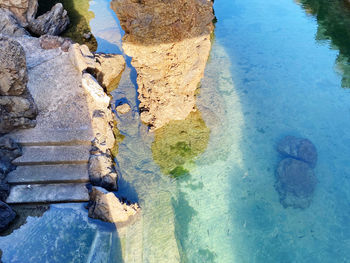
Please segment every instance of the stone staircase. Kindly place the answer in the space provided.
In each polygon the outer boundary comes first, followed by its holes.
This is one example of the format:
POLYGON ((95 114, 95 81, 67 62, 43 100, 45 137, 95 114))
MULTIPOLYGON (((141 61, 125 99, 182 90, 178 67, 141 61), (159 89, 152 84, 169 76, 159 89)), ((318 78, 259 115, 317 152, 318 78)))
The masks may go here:
POLYGON ((12 188, 6 202, 10 204, 31 203, 48 203, 71 202, 85 202, 89 200, 88 192, 85 185, 89 181, 88 168, 89 153, 91 145, 90 140, 90 136, 81 131, 46 131, 38 130, 34 129, 22 131, 11 135, 22 147, 23 155, 14 160, 13 164, 17 166, 17 169, 8 174, 7 179, 12 188))

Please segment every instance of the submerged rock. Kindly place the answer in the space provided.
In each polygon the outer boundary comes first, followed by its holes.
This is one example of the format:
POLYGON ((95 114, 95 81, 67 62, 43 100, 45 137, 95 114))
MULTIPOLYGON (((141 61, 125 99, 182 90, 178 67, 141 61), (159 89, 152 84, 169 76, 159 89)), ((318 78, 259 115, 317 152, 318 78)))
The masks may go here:
POLYGON ((275 187, 280 196, 280 200, 281 204, 285 207, 301 208, 303 209, 309 207, 312 201, 314 191, 317 183, 317 179, 313 171, 309 165, 305 162, 290 158, 287 158, 281 161, 276 172, 276 182, 275 187))
POLYGON ((6 230, 10 223, 15 219, 16 215, 16 213, 12 210, 10 206, 9 206, 5 203, 1 201, 0 202, 0 232, 6 230))
POLYGON ((67 12, 63 7, 62 3, 57 3, 56 5, 52 7, 51 11, 48 12, 29 22, 29 28, 32 33, 39 35, 46 35, 44 34, 53 35, 58 35, 60 34, 66 29, 70 22, 67 12))
POLYGON ((20 24, 12 12, 6 9, 2 8, 0 8, 0 34, 19 37, 17 36, 29 35, 29 34, 20 24))
POLYGON ((135 217, 140 211, 138 204, 127 205, 126 203, 122 203, 115 195, 114 193, 108 192, 101 188, 97 187, 93 187, 90 193, 90 201, 88 207, 89 211, 88 213, 90 218, 100 219, 104 221, 118 224, 125 225, 132 222, 135 217))
POLYGON ((116 107, 116 111, 120 114, 124 114, 128 113, 131 109, 130 105, 126 103, 119 105, 116 107))
POLYGON ((291 136, 287 136, 281 140, 278 144, 277 149, 278 152, 285 156, 289 157, 303 161, 307 163, 313 168, 316 166, 317 160, 317 152, 316 148, 311 141, 307 140, 309 139, 298 138, 291 136))

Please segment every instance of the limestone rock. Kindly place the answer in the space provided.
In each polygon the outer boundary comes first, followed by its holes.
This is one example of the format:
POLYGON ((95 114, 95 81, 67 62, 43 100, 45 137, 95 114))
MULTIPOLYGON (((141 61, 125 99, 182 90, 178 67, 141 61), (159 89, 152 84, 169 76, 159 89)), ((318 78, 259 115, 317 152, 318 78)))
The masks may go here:
POLYGON ((117 112, 120 114, 124 114, 128 113, 131 109, 130 105, 126 103, 119 105, 116 107, 117 112))
POLYGON ((110 99, 103 89, 96 80, 93 76, 87 73, 84 73, 82 77, 82 85, 86 93, 91 100, 92 105, 93 105, 97 106, 95 107, 96 109, 101 108, 105 109, 109 107, 110 101, 110 99))
POLYGON ((104 110, 94 110, 92 118, 92 126, 94 135, 94 139, 92 143, 93 147, 91 154, 108 153, 108 149, 112 149, 115 143, 115 137, 113 131, 113 116, 112 112, 108 109, 104 110))
POLYGON ((64 52, 68 52, 70 45, 74 43, 73 42, 71 39, 57 36, 49 35, 44 35, 39 38, 41 48, 46 49, 52 49, 61 48, 64 52))
POLYGON ((108 54, 95 54, 96 62, 97 60, 96 67, 96 76, 97 80, 102 86, 104 88, 107 90, 112 86, 116 87, 118 84, 121 77, 121 75, 125 67, 125 61, 122 55, 108 54))
POLYGON ((53 35, 58 35, 64 31, 70 23, 69 18, 67 12, 63 7, 62 3, 57 3, 56 5, 52 7, 51 11, 48 12, 42 15, 37 18, 30 21, 29 22, 29 28, 32 33, 39 35, 46 35, 44 34, 53 35))
POLYGON ((3 8, 0 8, 0 34, 12 36, 18 36, 29 35, 29 34, 19 23, 16 18, 11 11, 8 10, 3 8))
POLYGON ((5 203, 1 201, 0 202, 0 232, 5 230, 11 222, 15 219, 16 215, 14 211, 5 203))
POLYGON ((213 16, 212 1, 204 0, 170 0, 166 1, 160 0, 139 1, 127 0, 113 0, 111 4, 117 15, 126 34, 123 38, 123 48, 127 55, 132 57, 132 64, 135 68, 138 75, 137 79, 140 104, 141 120, 150 126, 151 131, 156 130, 172 120, 184 120, 195 108, 195 96, 198 85, 204 73, 211 46, 210 36, 213 29, 213 16))
POLYGON ((103 220, 103 221, 115 223, 124 225, 132 221, 135 217, 140 211, 138 204, 129 205, 120 202, 120 201, 114 194, 110 192, 106 192, 105 190, 98 187, 94 187, 90 193, 89 213, 89 217, 103 220))
POLYGON ((20 95, 24 93, 28 79, 27 71, 26 66, 26 60, 25 53, 21 45, 17 42, 8 38, 0 36, 0 91, 0 95, 20 95))
POLYGON ((20 22, 23 27, 26 27, 28 24, 28 22, 34 19, 37 12, 38 4, 38 0, 1 0, 0 3, 0 8, 4 8, 10 10, 16 17, 20 22))
POLYGON ((307 163, 313 168, 316 166, 317 160, 317 152, 316 148, 313 144, 312 142, 307 139, 298 138, 291 136, 287 136, 281 140, 278 144, 277 148, 278 152, 285 156, 301 160, 307 163))
POLYGON ((285 207, 301 208, 302 209, 309 207, 311 203, 313 196, 314 191, 317 183, 317 179, 313 171, 308 164, 302 161, 297 160, 290 158, 286 158, 280 162, 276 174, 276 182, 275 187, 278 192, 280 196, 280 200, 281 204, 285 207))
POLYGON ((106 154, 100 154, 96 155, 91 155, 89 161, 89 172, 90 182, 94 185, 103 187, 108 190, 111 190, 116 191, 117 189, 117 181, 118 175, 114 167, 111 156, 106 154))
POLYGON ((69 54, 72 64, 77 68, 79 72, 82 72, 88 69, 94 71, 96 67, 96 63, 95 59, 93 55, 89 50, 89 48, 85 45, 74 44, 69 47, 69 54))

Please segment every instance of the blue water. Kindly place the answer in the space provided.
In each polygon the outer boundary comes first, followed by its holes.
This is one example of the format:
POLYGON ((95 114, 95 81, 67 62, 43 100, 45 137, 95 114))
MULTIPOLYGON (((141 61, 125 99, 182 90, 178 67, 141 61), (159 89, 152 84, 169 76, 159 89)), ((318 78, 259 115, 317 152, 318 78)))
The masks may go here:
MULTIPOLYGON (((154 137, 139 120, 137 95, 134 70, 129 63, 124 73, 119 88, 113 92, 113 103, 126 100, 134 110, 126 115, 118 116, 118 127, 125 138, 120 144, 116 165, 122 176, 119 181, 120 190, 117 194, 139 202, 143 211, 143 218, 132 226, 116 230, 113 225, 88 220, 83 207, 67 208, 62 205, 49 210, 40 218, 31 218, 28 223, 8 237, 0 239, 4 262, 47 262, 40 257, 33 257, 29 249, 22 253, 9 247, 32 247, 44 255, 67 253, 67 260, 63 261, 52 257, 48 262, 120 262, 122 257, 125 262, 217 262, 221 263, 272 262, 338 262, 350 262, 350 192, 350 146, 348 131, 350 127, 350 91, 344 87, 344 79, 348 78, 346 71, 339 69, 339 47, 331 40, 333 35, 320 39, 320 32, 326 32, 327 28, 303 6, 290 0, 245 0, 216 0, 214 6, 217 21, 211 52, 197 101, 197 105, 207 126, 211 130, 208 146, 189 169, 189 174, 176 180, 163 174, 152 158, 152 144, 154 137), (274 174, 280 158, 275 149, 278 141, 285 135, 293 135, 310 139, 317 147, 319 160, 315 170, 318 182, 311 206, 304 210, 283 207, 274 186, 275 180, 274 174), (52 229, 46 226, 57 221, 56 214, 68 214, 69 224, 58 224, 54 234, 69 242, 70 246, 63 246, 51 236, 41 234, 52 229), (40 241, 56 248, 50 250, 45 246, 39 247, 33 237, 48 237, 40 241), (72 224, 77 226, 72 230, 72 224)), ((98 51, 124 54, 121 42, 122 31, 115 15, 109 8, 109 0, 90 1, 90 7, 96 16, 90 23, 99 45, 98 51)), ((342 61, 346 61, 347 52, 342 52, 342 61)))

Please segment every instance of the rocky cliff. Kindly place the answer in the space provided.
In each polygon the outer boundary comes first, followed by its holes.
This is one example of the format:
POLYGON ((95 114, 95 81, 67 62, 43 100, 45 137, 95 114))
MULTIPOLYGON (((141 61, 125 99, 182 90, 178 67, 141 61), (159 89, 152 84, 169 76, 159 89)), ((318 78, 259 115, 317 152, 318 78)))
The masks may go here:
POLYGON ((132 64, 136 69, 138 75, 137 80, 140 103, 139 107, 142 121, 150 126, 151 130, 156 130, 172 120, 184 120, 191 112, 196 110, 195 103, 195 97, 197 89, 203 74, 211 46, 210 38, 213 28, 213 16, 212 2, 207 0, 170 0, 166 1, 156 0, 145 1, 123 0, 113 0, 111 6, 116 13, 125 32, 123 40, 123 48, 126 54, 132 57, 132 64))

